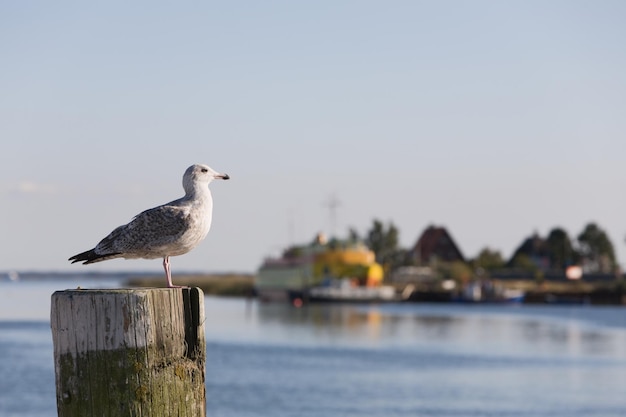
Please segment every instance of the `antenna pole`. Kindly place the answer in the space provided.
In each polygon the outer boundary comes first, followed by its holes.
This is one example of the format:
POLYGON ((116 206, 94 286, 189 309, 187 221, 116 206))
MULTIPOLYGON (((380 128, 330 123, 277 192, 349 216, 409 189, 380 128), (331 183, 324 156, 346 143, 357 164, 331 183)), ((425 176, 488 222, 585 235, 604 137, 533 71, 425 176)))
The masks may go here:
POLYGON ((330 236, 331 238, 335 237, 336 232, 336 228, 337 208, 341 205, 341 201, 333 193, 324 205, 328 208, 329 212, 330 228, 330 236))

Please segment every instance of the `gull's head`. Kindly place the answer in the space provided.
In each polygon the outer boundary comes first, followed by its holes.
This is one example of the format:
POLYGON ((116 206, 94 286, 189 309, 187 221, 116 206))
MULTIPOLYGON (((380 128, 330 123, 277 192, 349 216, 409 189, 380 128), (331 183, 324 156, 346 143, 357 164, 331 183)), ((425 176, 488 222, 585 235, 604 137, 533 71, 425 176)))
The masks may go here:
POLYGON ((215 179, 227 180, 230 178, 228 174, 220 173, 214 170, 208 166, 203 164, 195 164, 187 168, 183 177, 183 186, 186 192, 194 188, 194 184, 203 184, 207 185, 215 179))

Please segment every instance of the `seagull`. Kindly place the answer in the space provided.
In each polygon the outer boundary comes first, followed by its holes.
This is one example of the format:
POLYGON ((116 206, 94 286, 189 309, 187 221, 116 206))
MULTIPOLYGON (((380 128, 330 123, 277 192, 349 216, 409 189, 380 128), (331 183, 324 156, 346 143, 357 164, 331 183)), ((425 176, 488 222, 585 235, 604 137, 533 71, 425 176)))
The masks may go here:
POLYGON ((165 204, 144 211, 137 215, 127 224, 118 227, 98 243, 94 248, 70 257, 69 261, 89 264, 116 258, 135 259, 150 259, 163 258, 163 262, 168 288, 181 288, 172 283, 169 257, 187 253, 198 245, 207 235, 211 225, 213 201, 208 185, 215 179, 229 180, 229 175, 216 172, 207 165, 195 164, 186 169, 183 178, 183 186, 185 193, 183 197, 165 204))

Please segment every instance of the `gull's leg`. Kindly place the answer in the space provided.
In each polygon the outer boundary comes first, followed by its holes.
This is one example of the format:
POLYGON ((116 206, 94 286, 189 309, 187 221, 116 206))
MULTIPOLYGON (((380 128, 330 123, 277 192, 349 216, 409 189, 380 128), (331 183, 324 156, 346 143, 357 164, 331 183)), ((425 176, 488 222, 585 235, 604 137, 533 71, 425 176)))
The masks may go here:
POLYGON ((183 288, 180 286, 173 285, 171 277, 171 272, 170 267, 169 256, 165 256, 163 260, 163 266, 165 271, 167 282, 167 283, 168 288, 183 288))

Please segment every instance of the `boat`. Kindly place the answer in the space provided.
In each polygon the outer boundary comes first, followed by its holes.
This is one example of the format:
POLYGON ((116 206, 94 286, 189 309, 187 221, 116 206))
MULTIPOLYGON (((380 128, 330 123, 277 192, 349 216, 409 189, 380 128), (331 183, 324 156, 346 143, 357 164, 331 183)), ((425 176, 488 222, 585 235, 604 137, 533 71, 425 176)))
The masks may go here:
POLYGON ((475 281, 466 284, 461 293, 452 297, 452 301, 464 303, 511 303, 515 304, 522 303, 524 300, 526 295, 524 290, 502 287, 504 286, 495 285, 489 281, 475 281))
POLYGON ((290 293, 292 303, 298 304, 297 299, 310 302, 385 302, 398 301, 399 298, 394 287, 386 285, 372 286, 366 286, 355 284, 354 280, 346 279, 340 279, 329 282, 322 285, 309 288, 303 291, 299 294, 294 292, 290 293))
POLYGON ((287 248, 279 258, 267 258, 261 265, 255 278, 255 290, 260 299, 264 301, 286 300, 296 304, 309 301, 357 301, 362 302, 396 300, 396 291, 394 287, 382 285, 383 269, 381 265, 375 262, 375 254, 361 242, 333 240, 329 242, 319 233, 311 243, 287 248))

